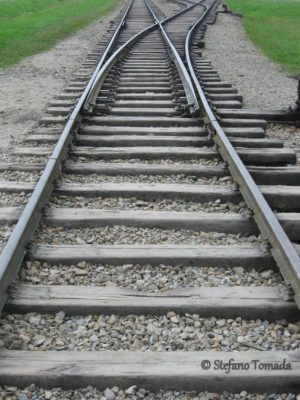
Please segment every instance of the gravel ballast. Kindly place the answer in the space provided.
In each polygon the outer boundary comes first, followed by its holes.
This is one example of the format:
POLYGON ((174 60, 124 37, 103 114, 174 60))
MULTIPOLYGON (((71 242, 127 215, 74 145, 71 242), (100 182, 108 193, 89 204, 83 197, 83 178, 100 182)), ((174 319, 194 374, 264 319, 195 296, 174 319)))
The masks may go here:
POLYGON ((138 400, 142 399, 149 400, 300 400, 300 395, 283 393, 285 394, 252 394, 245 391, 236 394, 227 392, 218 393, 200 392, 191 391, 187 392, 182 391, 160 390, 157 394, 143 388, 133 386, 123 389, 116 387, 107 388, 100 390, 94 387, 90 386, 84 388, 66 391, 61 388, 44 389, 34 385, 31 385, 23 389, 14 387, 0 386, 0 398, 8 400, 98 400, 138 400))
POLYGON ((281 71, 280 67, 271 61, 261 53, 259 49, 252 44, 246 34, 242 25, 242 19, 230 15, 218 14, 217 21, 214 25, 209 25, 205 37, 205 41, 206 47, 202 54, 211 61, 213 66, 220 75, 221 79, 233 84, 243 96, 245 106, 249 108, 266 109, 281 109, 293 106, 297 98, 297 81, 287 76, 281 71))
POLYGON ((40 174, 35 172, 31 172, 13 171, 7 171, 5 172, 0 172, 0 181, 11 181, 30 182, 37 182, 40 176, 40 174))
MULTIPOLYGON (((276 138, 280 139, 284 142, 284 146, 293 149, 297 154, 298 152, 298 157, 299 159, 300 151, 300 127, 293 126, 279 125, 269 125, 268 129, 267 130, 267 136, 271 138, 276 138)), ((298 159, 298 163, 299 165, 299 161, 298 159)))
MULTIPOLYGON (((4 246, 7 242, 8 241, 11 234, 15 226, 16 225, 2 225, 0 228, 0 249, 4 247, 4 246)), ((1 253, 1 249, 0 251, 1 253)))
POLYGON ((22 193, 0 193, 0 207, 16 207, 24 205, 28 202, 29 198, 32 195, 29 193, 20 192, 22 193))
POLYGON ((123 287, 134 289, 143 292, 162 292, 173 289, 188 287, 243 286, 273 286, 282 285, 282 279, 279 273, 269 269, 266 270, 257 268, 248 269, 238 266, 230 268, 222 267, 210 267, 188 266, 176 265, 172 266, 160 264, 156 265, 122 264, 124 265, 104 265, 85 262, 81 262, 71 265, 59 264, 51 265, 45 262, 33 261, 28 261, 23 264, 19 274, 19 281, 26 284, 61 285, 79 285, 90 286, 123 287))
POLYGON ((80 208, 95 208, 107 210, 115 209, 122 210, 142 210, 165 211, 191 211, 189 212, 197 211, 225 213, 228 212, 245 212, 247 208, 245 202, 242 202, 238 204, 234 204, 230 202, 223 203, 219 198, 213 202, 206 202, 206 203, 187 201, 180 199, 173 200, 167 199, 158 199, 154 201, 146 201, 131 197, 127 198, 121 197, 106 198, 98 197, 93 198, 62 196, 53 196, 49 203, 53 207, 80 208))
POLYGON ((263 351, 278 350, 297 350, 300 346, 300 322, 290 323, 284 320, 272 322, 259 320, 246 320, 239 317, 234 319, 201 318, 198 314, 186 314, 182 316, 172 312, 160 316, 150 315, 133 315, 119 316, 114 314, 108 315, 68 316, 61 311, 55 314, 40 314, 36 313, 20 314, 4 314, 0 326, 0 333, 1 347, 13 350, 47 351, 51 350, 58 351, 64 350, 77 351, 100 351, 107 350, 118 351, 129 350, 141 352, 148 351, 200 351, 204 350, 225 351, 250 351, 254 349, 263 351))
MULTIPOLYGON (((100 160, 102 159, 97 160, 97 164, 116 163, 132 163, 141 164, 148 165, 146 164, 155 165, 188 165, 193 164, 191 165, 208 166, 224 166, 224 163, 220 162, 219 158, 211 159, 204 159, 202 158, 185 160, 177 159, 167 159, 169 158, 153 159, 125 158, 107 158, 100 160)), ((92 163, 91 158, 85 157, 75 157, 73 156, 67 160, 71 162, 92 163)))
MULTIPOLYGON (((20 163, 29 164, 27 165, 34 164, 42 164, 46 165, 46 164, 49 160, 49 158, 51 154, 50 153, 47 155, 16 155, 13 154, 8 157, 6 155, 6 162, 20 163)), ((23 143, 22 145, 19 146, 23 146, 23 143)))
POLYGON ((195 231, 184 229, 169 229, 130 227, 120 225, 115 225, 96 228, 69 229, 62 227, 43 226, 35 235, 36 241, 40 243, 54 244, 69 244, 73 245, 96 244, 105 244, 109 245, 114 244, 142 244, 178 244, 201 245, 207 244, 214 245, 223 245, 246 244, 252 243, 255 244, 263 244, 261 237, 257 237, 253 235, 249 236, 244 236, 241 234, 227 234, 220 232, 211 232, 195 231))
POLYGON ((134 175, 136 176, 128 175, 115 175, 117 176, 95 174, 83 175, 77 175, 69 174, 64 176, 64 182, 73 183, 79 183, 83 184, 108 182, 113 183, 156 183, 189 184, 221 186, 229 186, 229 187, 233 185, 233 181, 231 177, 227 176, 219 178, 215 176, 211 178, 203 177, 199 177, 191 175, 180 174, 176 175, 134 175))
POLYGON ((300 400, 300 395, 283 393, 285 394, 252 394, 245 391, 236 394, 227 392, 218 393, 200 392, 191 391, 187 392, 182 391, 160 390, 157 394, 143 388, 133 386, 123 389, 116 387, 107 388, 102 391, 94 387, 90 386, 84 388, 66 391, 61 388, 44 389, 34 385, 31 385, 23 389, 5 386, 0 387, 0 397, 9 400, 81 400, 89 399, 92 400, 138 400, 142 399, 149 400, 300 400))

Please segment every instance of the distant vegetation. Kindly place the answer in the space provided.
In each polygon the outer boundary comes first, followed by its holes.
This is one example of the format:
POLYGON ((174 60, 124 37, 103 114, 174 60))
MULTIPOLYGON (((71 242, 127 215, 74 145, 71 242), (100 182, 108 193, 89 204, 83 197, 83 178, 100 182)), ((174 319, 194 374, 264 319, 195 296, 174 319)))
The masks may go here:
POLYGON ((261 48, 264 53, 276 62, 282 65, 286 72, 300 76, 300 0, 223 0, 229 6, 232 11, 239 12, 244 15, 244 26, 249 36, 254 43, 261 48))
POLYGON ((6 67, 19 61, 23 58, 48 49, 52 47, 57 41, 63 38, 88 24, 92 21, 99 18, 116 7, 120 0, 0 0, 0 68, 6 67))

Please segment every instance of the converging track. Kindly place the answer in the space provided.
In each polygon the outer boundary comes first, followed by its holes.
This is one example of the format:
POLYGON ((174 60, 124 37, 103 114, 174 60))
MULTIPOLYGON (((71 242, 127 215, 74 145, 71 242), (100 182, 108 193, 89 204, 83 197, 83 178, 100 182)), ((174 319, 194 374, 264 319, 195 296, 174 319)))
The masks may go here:
POLYGON ((300 220, 300 172, 294 152, 284 147, 281 141, 267 138, 265 133, 267 122, 258 115, 243 110, 241 97, 229 83, 222 82, 210 62, 201 55, 206 24, 214 22, 218 0, 180 1, 181 10, 168 19, 151 0, 132 0, 107 32, 106 44, 93 51, 63 93, 50 105, 39 129, 27 137, 0 166, 0 219, 3 225, 0 285, 2 316, 0 363, 0 384, 19 387, 35 384, 47 388, 60 387, 67 389, 91 385, 104 389, 111 386, 126 388, 136 385, 148 389, 273 392, 298 392, 300 387, 300 266, 299 262, 300 220))

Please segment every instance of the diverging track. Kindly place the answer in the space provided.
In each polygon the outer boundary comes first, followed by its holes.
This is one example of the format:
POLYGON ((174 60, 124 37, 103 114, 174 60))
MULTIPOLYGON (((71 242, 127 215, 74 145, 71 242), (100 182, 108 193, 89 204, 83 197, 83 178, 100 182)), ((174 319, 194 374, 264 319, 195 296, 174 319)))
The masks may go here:
POLYGON ((12 157, 1 165, 3 179, 0 183, 2 198, 1 220, 5 226, 17 223, 28 193, 35 191, 1 255, 1 297, 5 304, 1 334, 3 349, 0 353, 0 384, 22 387, 34 383, 41 386, 70 388, 94 385, 100 388, 142 386, 148 389, 207 390, 294 392, 299 391, 300 333, 299 313, 290 284, 296 292, 299 286, 298 265, 281 262, 282 250, 274 246, 268 230, 262 225, 259 206, 253 207, 241 178, 235 174, 234 164, 222 147, 222 135, 229 139, 240 158, 232 158, 244 163, 271 207, 278 212, 277 217, 291 241, 299 242, 299 189, 296 185, 298 170, 291 167, 296 161, 295 154, 277 141, 265 138, 266 120, 243 117, 241 98, 229 84, 222 83, 210 63, 199 55, 206 23, 214 19, 215 2, 207 1, 191 4, 172 18, 165 20, 159 10, 143 0, 134 0, 108 34, 110 46, 92 53, 64 93, 55 100, 42 121, 43 127, 27 138, 22 146, 14 148, 12 157), (235 364, 229 373, 219 365, 235 364), (36 189, 36 182, 43 170, 43 174, 36 189), (203 20, 192 26, 203 15, 203 20))

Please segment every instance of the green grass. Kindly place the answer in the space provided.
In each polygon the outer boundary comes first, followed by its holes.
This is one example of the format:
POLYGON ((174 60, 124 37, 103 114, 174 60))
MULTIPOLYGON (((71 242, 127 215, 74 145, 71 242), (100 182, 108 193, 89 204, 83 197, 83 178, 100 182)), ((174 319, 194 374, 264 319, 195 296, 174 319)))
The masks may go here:
POLYGON ((253 42, 269 57, 274 61, 282 65, 285 71, 293 75, 300 75, 300 0, 226 0, 229 6, 232 11, 243 13, 244 18, 243 22, 246 31, 253 42))
POLYGON ((119 4, 119 0, 0 0, 0 69, 16 63, 23 58, 51 48, 56 42, 88 24, 94 20, 113 10, 119 4))

